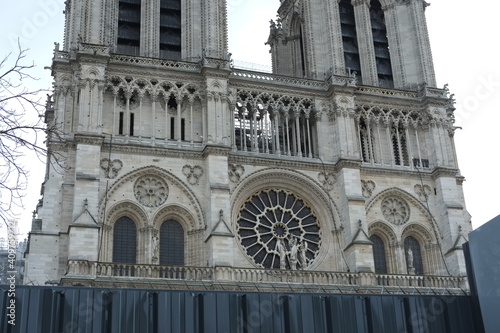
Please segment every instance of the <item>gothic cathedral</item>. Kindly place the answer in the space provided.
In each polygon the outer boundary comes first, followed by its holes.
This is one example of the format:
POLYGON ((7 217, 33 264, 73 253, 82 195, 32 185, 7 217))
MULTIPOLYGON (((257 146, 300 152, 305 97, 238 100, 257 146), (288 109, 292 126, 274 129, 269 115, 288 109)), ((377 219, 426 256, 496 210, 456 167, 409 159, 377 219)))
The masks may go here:
POLYGON ((462 245, 471 229, 470 216, 466 210, 454 144, 454 103, 447 88, 437 88, 425 17, 425 0, 282 0, 270 28, 268 43, 272 60, 273 74, 240 69, 233 65, 227 41, 226 0, 66 0, 64 44, 55 46, 52 68, 54 91, 47 103, 46 123, 59 131, 47 139, 49 155, 41 199, 32 223, 25 277, 26 284, 157 286, 236 285, 252 288, 262 283, 289 287, 294 285, 415 286, 460 288, 467 284, 462 245))

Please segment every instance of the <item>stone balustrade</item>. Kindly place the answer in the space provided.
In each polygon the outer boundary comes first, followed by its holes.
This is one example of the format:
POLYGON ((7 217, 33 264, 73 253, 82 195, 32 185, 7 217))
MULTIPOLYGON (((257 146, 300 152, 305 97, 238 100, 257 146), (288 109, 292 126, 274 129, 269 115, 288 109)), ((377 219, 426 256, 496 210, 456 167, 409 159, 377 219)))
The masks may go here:
POLYGON ((452 289, 464 291, 468 290, 467 277, 441 276, 395 275, 383 274, 376 274, 368 272, 353 273, 349 272, 339 272, 288 270, 274 270, 251 268, 217 267, 162 266, 158 265, 138 264, 103 263, 80 260, 70 260, 68 264, 68 271, 64 280, 89 280, 106 277, 112 278, 116 281, 123 280, 129 282, 134 279, 140 281, 146 279, 150 281, 177 281, 185 283, 193 282, 206 283, 234 283, 265 284, 292 286, 296 285, 317 286, 326 286, 333 287, 338 286, 392 288, 409 288, 452 289))

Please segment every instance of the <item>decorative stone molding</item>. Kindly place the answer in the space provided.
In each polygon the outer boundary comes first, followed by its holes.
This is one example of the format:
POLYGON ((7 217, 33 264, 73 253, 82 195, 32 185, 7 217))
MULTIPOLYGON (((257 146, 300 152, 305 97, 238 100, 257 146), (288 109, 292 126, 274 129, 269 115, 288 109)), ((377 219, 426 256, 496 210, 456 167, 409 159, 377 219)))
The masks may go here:
POLYGON ((410 209, 408 204, 402 199, 395 197, 387 197, 382 201, 381 206, 382 213, 386 220, 391 223, 396 225, 400 225, 405 224, 408 220, 410 216, 410 209))
POLYGON ((330 191, 333 190, 336 178, 333 173, 325 172, 320 172, 318 175, 318 179, 326 191, 330 191))
POLYGON ((158 207, 164 203, 167 199, 169 191, 168 185, 164 180, 159 177, 152 175, 147 175, 141 177, 136 180, 134 187, 134 194, 137 200, 142 204, 148 207, 158 207))
POLYGON ((234 183, 238 183, 245 172, 245 169, 243 165, 237 164, 238 165, 233 164, 229 164, 229 172, 228 170, 229 179, 234 183))
POLYGON ((101 159, 100 163, 101 169, 103 169, 105 173, 105 177, 109 179, 113 179, 116 178, 119 172, 122 168, 123 167, 123 163, 120 159, 111 160, 107 158, 103 158, 105 159, 101 159))
POLYGON ((362 193, 363 197, 368 198, 370 198, 372 195, 376 187, 376 185, 373 181, 369 180, 361 180, 362 188, 362 193))
POLYGON ((417 195, 418 195, 420 200, 422 201, 426 201, 429 196, 430 195, 432 190, 430 186, 429 185, 425 185, 417 184, 414 186, 414 190, 417 195))
POLYGON ((182 172, 187 178, 188 183, 192 185, 195 185, 199 184, 199 179, 203 176, 204 172, 203 168, 200 166, 194 166, 186 165, 182 168, 182 172))

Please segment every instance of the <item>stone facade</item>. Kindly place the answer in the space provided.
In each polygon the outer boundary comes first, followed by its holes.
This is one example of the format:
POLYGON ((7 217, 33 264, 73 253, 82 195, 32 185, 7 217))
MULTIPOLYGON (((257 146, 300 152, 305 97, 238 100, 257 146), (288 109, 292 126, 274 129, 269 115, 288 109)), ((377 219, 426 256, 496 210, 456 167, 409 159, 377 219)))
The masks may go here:
MULTIPOLYGON (((134 271, 125 276, 156 277, 137 272, 144 267, 153 272, 168 253, 162 227, 165 221, 175 220, 183 229, 183 267, 220 268, 278 272, 290 271, 372 273, 415 275, 414 258, 405 244, 408 237, 417 241, 423 276, 465 276, 465 267, 461 245, 472 226, 463 200, 462 183, 454 148, 453 101, 447 89, 436 88, 424 13, 426 2, 419 0, 290 1, 281 1, 278 22, 272 22, 269 37, 274 74, 245 71, 232 67, 227 47, 226 8, 225 0, 139 1, 84 0, 67 2, 65 42, 61 50, 57 44, 52 67, 54 94, 47 106, 47 123, 58 126, 61 133, 48 139, 50 157, 42 196, 31 232, 25 282, 39 284, 118 275, 104 263, 116 263, 117 239, 115 222, 124 217, 134 222, 136 233, 134 271), (343 9, 352 6, 356 35, 361 76, 347 68, 348 29, 343 9), (166 16, 178 23, 181 49, 174 59, 162 52, 163 31, 159 28, 166 16), (120 25, 138 9, 140 46, 126 45, 139 54, 124 54, 118 41, 129 32, 120 25), (376 272, 372 235, 382 240, 386 271, 376 272), (390 59, 378 53, 388 42, 390 59), (386 40, 377 41, 379 31, 387 31, 386 40), (376 20, 377 14, 385 18, 382 25, 376 20), (390 63, 390 71, 381 64, 390 63)), ((229 274, 224 280, 235 282, 241 279, 229 274)))

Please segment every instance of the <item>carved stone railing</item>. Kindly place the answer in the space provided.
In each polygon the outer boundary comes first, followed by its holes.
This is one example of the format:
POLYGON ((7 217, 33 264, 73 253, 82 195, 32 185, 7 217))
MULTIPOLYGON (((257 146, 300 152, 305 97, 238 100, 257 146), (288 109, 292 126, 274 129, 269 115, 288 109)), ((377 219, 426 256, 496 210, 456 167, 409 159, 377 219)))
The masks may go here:
POLYGON ((326 86, 324 81, 285 76, 282 76, 274 74, 245 70, 237 69, 233 69, 231 76, 235 78, 238 78, 256 81, 273 83, 284 84, 288 86, 305 87, 312 88, 318 88, 325 89, 326 86))
POLYGON ((292 286, 327 286, 332 287, 339 286, 389 288, 417 288, 457 290, 463 291, 468 290, 468 282, 466 277, 400 275, 378 274, 367 272, 355 273, 345 272, 273 270, 252 268, 170 266, 139 264, 102 263, 79 260, 70 260, 68 264, 68 271, 64 279, 86 280, 106 277, 113 278, 115 283, 121 279, 128 282, 132 280, 143 281, 177 281, 185 283, 195 282, 204 283, 245 283, 253 285, 266 284, 292 286))
POLYGON ((184 62, 168 60, 161 59, 140 57, 123 55, 112 55, 110 61, 111 63, 131 65, 140 65, 157 67, 173 69, 178 69, 184 71, 198 72, 202 69, 199 63, 184 62))

